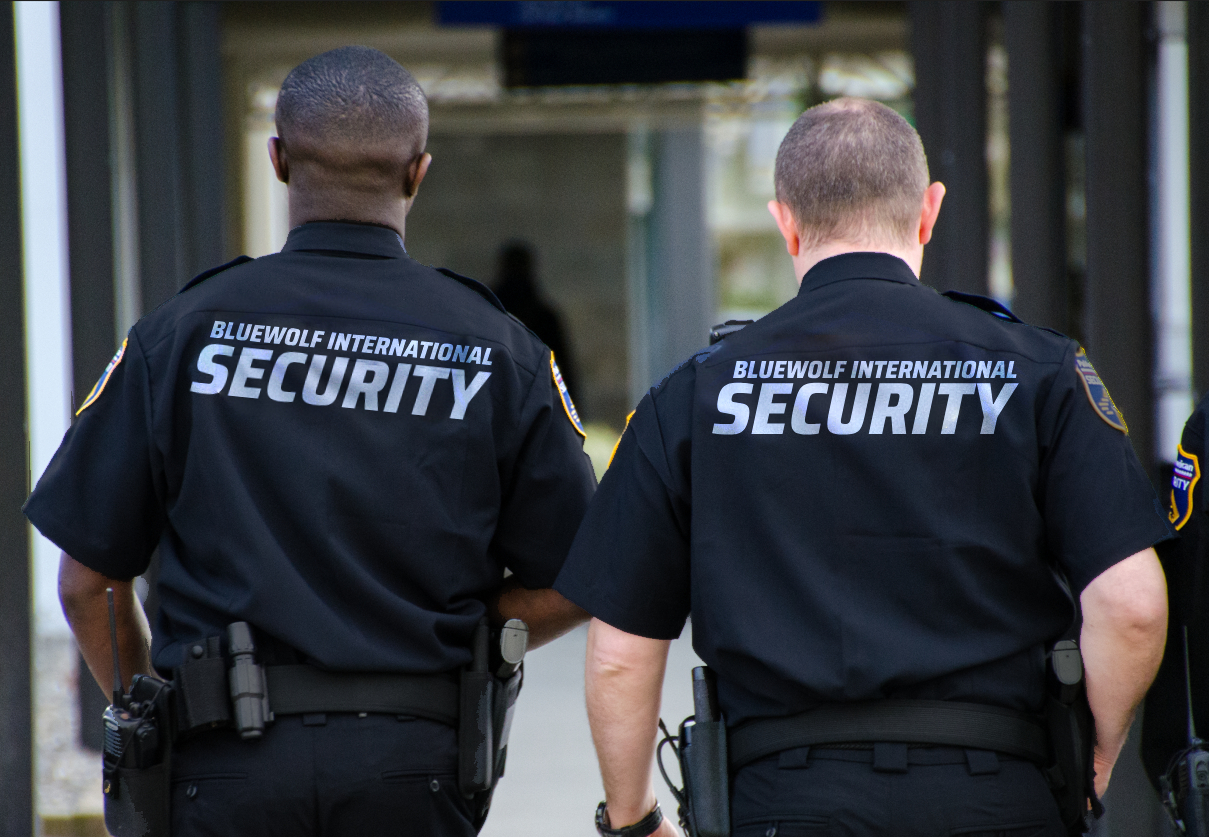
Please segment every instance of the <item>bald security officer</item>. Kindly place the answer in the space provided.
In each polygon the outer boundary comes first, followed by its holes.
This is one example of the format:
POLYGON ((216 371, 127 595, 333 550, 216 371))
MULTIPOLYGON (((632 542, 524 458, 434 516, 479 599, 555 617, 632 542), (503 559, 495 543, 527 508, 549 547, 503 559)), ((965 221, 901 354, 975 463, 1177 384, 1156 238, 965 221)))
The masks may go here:
POLYGON ((1167 612, 1163 575, 1151 546, 1170 532, 1154 493, 1131 449, 1124 423, 1077 343, 1060 335, 1025 325, 983 298, 954 301, 919 283, 920 263, 940 210, 945 187, 930 181, 921 141, 906 120, 880 103, 844 98, 809 109, 793 125, 779 149, 772 212, 792 258, 801 292, 784 306, 686 361, 653 388, 636 409, 554 588, 592 613, 586 674, 588 709, 605 788, 601 833, 629 837, 676 832, 652 811, 651 760, 667 649, 692 613, 694 649, 716 674, 721 713, 730 731, 733 835, 1062 835, 1065 825, 1040 767, 1019 751, 1037 751, 1031 719, 1046 701, 1045 652, 1072 624, 1075 594, 1083 607, 1082 649, 1096 736, 1096 786, 1102 792, 1163 648, 1167 612), (980 726, 1030 731, 1010 753, 965 740, 954 726, 895 728, 902 700, 913 716, 977 716, 980 726), (771 729, 760 753, 741 753, 745 730, 771 729))
POLYGON ((373 48, 345 47, 309 59, 287 75, 276 105, 278 135, 268 143, 272 164, 289 191, 290 234, 281 253, 212 269, 137 323, 87 400, 24 509, 32 523, 64 551, 59 579, 64 609, 94 677, 107 690, 112 676, 104 590, 114 588, 122 675, 157 672, 177 686, 180 730, 172 758, 172 835, 473 835, 473 816, 457 785, 457 683, 481 620, 524 619, 532 647, 555 638, 587 617, 551 588, 595 485, 580 424, 550 352, 477 282, 419 264, 404 249, 405 220, 429 166, 427 101, 413 76, 373 48), (248 622, 275 716, 258 740, 245 740, 222 717, 225 683, 206 679, 231 665, 227 627, 248 622), (160 609, 150 632, 131 584, 158 549, 160 609))

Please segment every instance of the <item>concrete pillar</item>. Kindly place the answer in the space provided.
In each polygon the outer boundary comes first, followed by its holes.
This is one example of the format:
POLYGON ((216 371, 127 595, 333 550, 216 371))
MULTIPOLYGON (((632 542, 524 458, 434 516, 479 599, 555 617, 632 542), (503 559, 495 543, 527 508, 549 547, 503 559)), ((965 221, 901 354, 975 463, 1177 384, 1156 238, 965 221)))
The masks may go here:
POLYGON ((912 49, 915 59, 915 119, 927 155, 932 179, 945 183, 947 192, 931 245, 926 246, 921 281, 936 288, 988 294, 988 237, 989 215, 986 155, 985 4, 917 0, 909 4, 912 49))

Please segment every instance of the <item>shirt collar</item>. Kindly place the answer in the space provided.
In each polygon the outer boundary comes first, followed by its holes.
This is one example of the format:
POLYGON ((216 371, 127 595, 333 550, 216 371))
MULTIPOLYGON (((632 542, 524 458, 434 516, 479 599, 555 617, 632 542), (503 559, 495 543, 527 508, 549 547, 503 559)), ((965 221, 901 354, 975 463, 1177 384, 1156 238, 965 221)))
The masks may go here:
POLYGON ((322 221, 306 223, 291 229, 282 251, 331 251, 356 253, 384 257, 403 257, 407 255, 402 239, 395 230, 375 225, 349 222, 322 221))
POLYGON ((908 284, 919 284, 918 279, 905 262, 900 257, 878 252, 854 252, 837 255, 823 260, 812 267, 803 278, 798 296, 836 282, 851 279, 877 279, 908 284))

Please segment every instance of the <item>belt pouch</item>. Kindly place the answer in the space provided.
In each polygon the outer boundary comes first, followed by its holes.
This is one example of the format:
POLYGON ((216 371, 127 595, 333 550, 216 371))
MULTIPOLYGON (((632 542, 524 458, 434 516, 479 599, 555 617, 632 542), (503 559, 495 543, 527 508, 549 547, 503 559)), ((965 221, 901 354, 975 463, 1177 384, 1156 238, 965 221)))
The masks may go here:
POLYGON ((726 727, 724 721, 696 722, 685 727, 683 764, 686 768, 685 782, 690 802, 690 814, 695 837, 730 837, 729 784, 726 727))
POLYGON ((170 759, 164 758, 156 765, 144 768, 117 767, 114 780, 118 786, 104 795, 104 821, 106 829, 112 837, 168 837, 170 825, 170 759))

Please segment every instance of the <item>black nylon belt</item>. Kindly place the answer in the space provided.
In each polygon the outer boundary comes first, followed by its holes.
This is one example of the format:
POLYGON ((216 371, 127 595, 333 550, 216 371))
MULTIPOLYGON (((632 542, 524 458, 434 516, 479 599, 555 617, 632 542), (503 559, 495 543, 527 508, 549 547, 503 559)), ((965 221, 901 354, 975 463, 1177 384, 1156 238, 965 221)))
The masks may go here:
POLYGON ((267 666, 264 670, 270 708, 276 714, 301 714, 335 712, 358 712, 411 715, 455 726, 458 720, 459 700, 459 684, 446 676, 379 673, 328 672, 308 665, 267 666))
POLYGON ((960 747, 1000 752, 1043 764, 1049 760, 1048 737, 1044 727, 1030 717, 1008 709, 984 705, 949 701, 901 700, 884 700, 859 703, 825 705, 799 715, 750 721, 730 731, 728 745, 730 766, 734 769, 766 756, 796 747, 859 742, 898 743, 960 747))

